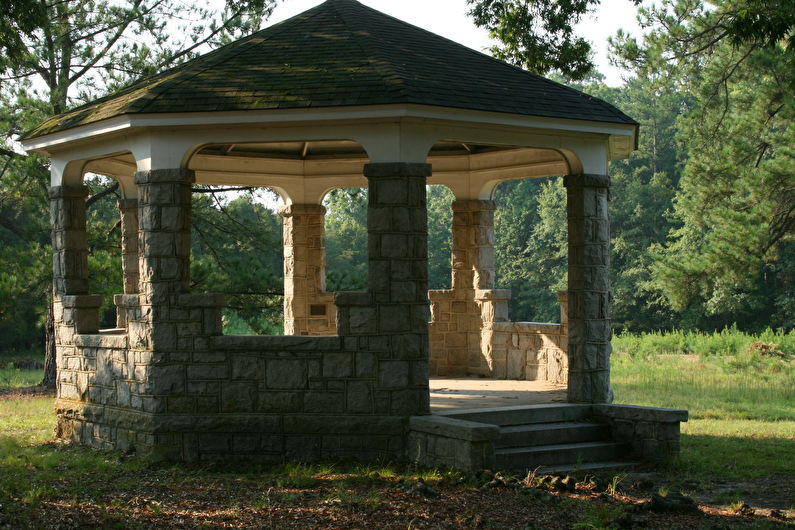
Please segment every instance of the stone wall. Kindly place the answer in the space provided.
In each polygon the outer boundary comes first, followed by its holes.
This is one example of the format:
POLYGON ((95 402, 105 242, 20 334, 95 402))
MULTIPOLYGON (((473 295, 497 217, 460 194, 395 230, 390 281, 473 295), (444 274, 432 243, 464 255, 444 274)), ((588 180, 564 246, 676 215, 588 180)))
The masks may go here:
POLYGON ((417 465, 429 467, 445 466, 473 473, 486 469, 493 469, 495 464, 495 454, 494 443, 499 437, 500 432, 497 426, 438 416, 410 418, 407 447, 409 460, 417 465))
POLYGON ((564 291, 558 294, 561 310, 561 324, 556 324, 508 321, 508 302, 511 291, 489 289, 470 292, 463 290, 438 290, 429 292, 432 310, 432 320, 429 326, 431 371, 432 375, 449 377, 477 375, 499 379, 534 380, 564 384, 568 381, 567 330, 567 296, 564 291), (476 344, 476 348, 470 348, 471 344, 476 344))
MULTIPOLYGON (((139 293, 116 295, 116 305, 124 310, 126 329, 97 332, 99 297, 69 292, 86 288, 83 278, 84 236, 56 239, 56 266, 70 259, 78 265, 57 269, 68 272, 56 285, 57 353, 60 373, 56 408, 58 437, 94 447, 136 451, 154 460, 211 460, 235 458, 257 460, 343 458, 400 460, 406 457, 407 424, 411 416, 429 414, 428 364, 427 225, 425 206, 425 177, 431 173, 428 164, 369 164, 364 171, 369 180, 369 283, 367 293, 337 293, 337 337, 242 337, 221 335, 222 295, 188 293, 190 236, 190 185, 194 175, 184 169, 138 173, 139 293)), ((53 190, 56 235, 78 224, 84 190, 65 193, 53 190)))
POLYGON ((493 377, 500 379, 509 379, 539 381, 549 381, 554 383, 565 384, 567 380, 568 363, 565 351, 566 338, 561 325, 529 322, 496 323, 493 328, 491 361, 493 377))
POLYGON ((644 460, 656 462, 667 462, 679 455, 680 451, 680 422, 688 422, 688 411, 639 406, 606 404, 593 406, 595 418, 606 423, 610 424, 614 440, 630 443, 634 455, 644 460))

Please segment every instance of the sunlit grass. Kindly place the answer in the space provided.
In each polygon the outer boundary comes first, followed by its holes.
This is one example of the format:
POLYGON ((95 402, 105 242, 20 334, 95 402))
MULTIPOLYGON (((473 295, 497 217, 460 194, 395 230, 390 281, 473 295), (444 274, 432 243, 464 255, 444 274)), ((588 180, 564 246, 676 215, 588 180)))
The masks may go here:
MULTIPOLYGON (((673 470, 683 474, 736 479, 795 474, 795 357, 789 354, 768 356, 749 349, 747 344, 738 340, 736 349, 725 348, 721 354, 718 347, 703 347, 701 354, 668 354, 629 353, 619 347, 612 359, 612 380, 617 403, 688 409, 690 421, 682 424, 681 457, 673 464, 673 470)), ((726 345, 739 335, 726 332, 715 340, 720 344, 726 345)), ((669 340, 656 334, 654 340, 669 340)), ((702 346, 708 339, 704 334, 702 346)))
POLYGON ((0 357, 0 388, 20 388, 34 386, 40 383, 43 378, 43 370, 30 370, 15 368, 13 362, 0 357))

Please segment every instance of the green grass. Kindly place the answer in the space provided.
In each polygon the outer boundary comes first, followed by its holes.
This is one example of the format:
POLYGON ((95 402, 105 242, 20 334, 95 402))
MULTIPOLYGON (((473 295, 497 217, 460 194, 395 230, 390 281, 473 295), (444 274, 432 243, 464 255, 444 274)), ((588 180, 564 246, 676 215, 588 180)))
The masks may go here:
POLYGON ((790 356, 795 356, 795 330, 785 333, 781 331, 768 329, 758 334, 748 334, 733 327, 717 332, 688 331, 682 330, 662 331, 638 334, 625 332, 617 334, 612 341, 615 351, 635 356, 666 354, 694 354, 702 356, 713 355, 737 355, 745 352, 752 343, 759 342, 776 345, 778 350, 790 356))
POLYGON ((0 353, 0 389, 29 387, 39 384, 43 378, 43 370, 39 369, 30 370, 24 369, 19 369, 14 367, 14 361, 32 361, 43 363, 43 353, 40 351, 22 351, 18 352, 4 351, 0 353))
POLYGON ((676 332, 669 334, 623 335, 617 338, 612 363, 612 380, 617 402, 689 410, 690 421, 682 425, 682 455, 674 465, 674 471, 734 479, 795 474, 795 463, 782 455, 795 455, 795 358, 792 347, 792 334, 770 333, 755 336, 726 330, 715 334, 676 332), (758 343, 777 345, 762 354, 758 343), (652 347, 658 347, 660 353, 653 353, 652 347))

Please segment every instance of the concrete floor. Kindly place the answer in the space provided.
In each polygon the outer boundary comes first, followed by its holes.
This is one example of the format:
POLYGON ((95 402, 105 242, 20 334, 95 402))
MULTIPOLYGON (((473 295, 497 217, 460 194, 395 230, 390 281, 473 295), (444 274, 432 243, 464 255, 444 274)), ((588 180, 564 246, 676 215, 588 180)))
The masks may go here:
POLYGON ((494 380, 490 379, 468 378, 431 378, 430 383, 430 399, 432 412, 460 408, 475 408, 538 404, 558 402, 566 402, 566 386, 537 381, 494 380))

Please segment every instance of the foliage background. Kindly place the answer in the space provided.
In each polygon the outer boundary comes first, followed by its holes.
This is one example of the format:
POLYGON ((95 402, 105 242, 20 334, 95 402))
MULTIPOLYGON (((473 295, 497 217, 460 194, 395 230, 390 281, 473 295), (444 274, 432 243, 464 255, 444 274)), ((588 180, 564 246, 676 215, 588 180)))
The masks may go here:
MULTIPOLYGON (((596 3, 590 0, 554 8, 545 2, 472 0, 471 13, 476 23, 489 28, 501 43, 493 53, 612 103, 641 123, 640 146, 631 159, 611 163, 612 273, 615 328, 630 331, 681 329, 711 331, 734 325, 741 331, 758 332, 768 328, 792 329, 795 321, 795 88, 794 13, 786 1, 718 0, 709 7, 701 0, 663 0, 638 11, 649 32, 640 41, 620 33, 611 41, 613 60, 631 73, 622 87, 608 87, 593 66, 580 39, 570 33, 571 24, 596 3), (572 58, 566 69, 552 59, 561 49, 572 58)), ((47 204, 48 170, 46 160, 22 154, 16 142, 21 132, 54 113, 108 93, 144 77, 260 27, 274 5, 268 0, 227 2, 221 11, 181 2, 135 0, 124 2, 14 2, 0 17, 0 266, 0 351, 40 348, 44 342, 50 284, 50 255, 47 204)), ((230 292, 230 306, 225 315, 228 332, 281 333, 281 221, 266 190, 244 190, 229 194, 197 188, 194 199, 193 290, 230 292)), ((505 183, 497 189, 496 241, 498 287, 512 289, 511 316, 514 320, 557 321, 556 291, 566 286, 565 192, 558 178, 505 183)), ((325 198, 329 290, 363 289, 366 284, 366 190, 337 190, 325 198)), ((92 176, 89 214, 91 290, 104 296, 103 325, 113 325, 112 295, 121 291, 118 217, 113 200, 120 196, 112 181, 92 176)), ((430 288, 450 287, 450 192, 443 187, 429 188, 430 288)))

